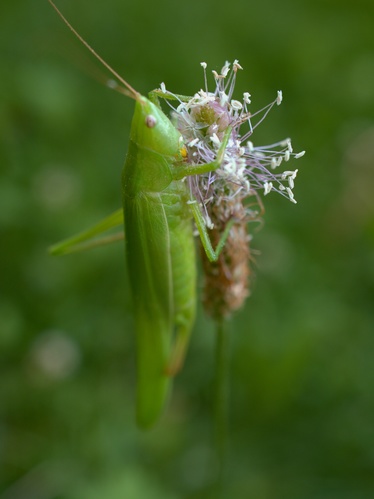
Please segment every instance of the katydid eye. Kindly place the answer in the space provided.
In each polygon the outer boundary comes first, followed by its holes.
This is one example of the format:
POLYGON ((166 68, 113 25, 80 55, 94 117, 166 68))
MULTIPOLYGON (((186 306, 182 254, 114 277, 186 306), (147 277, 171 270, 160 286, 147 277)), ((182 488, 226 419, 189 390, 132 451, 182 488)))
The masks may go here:
POLYGON ((157 120, 156 120, 155 116, 151 115, 147 115, 145 121, 146 126, 149 128, 153 128, 157 124, 157 120))

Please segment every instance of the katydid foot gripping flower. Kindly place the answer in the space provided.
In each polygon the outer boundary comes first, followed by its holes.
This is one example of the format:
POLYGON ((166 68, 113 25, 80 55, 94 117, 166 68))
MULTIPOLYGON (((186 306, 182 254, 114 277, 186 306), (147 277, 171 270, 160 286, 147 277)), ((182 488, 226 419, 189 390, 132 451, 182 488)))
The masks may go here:
POLYGON ((217 319, 228 316, 242 305, 249 292, 248 285, 250 252, 249 247, 251 236, 248 232, 247 226, 250 221, 259 221, 263 211, 261 193, 265 196, 274 191, 288 198, 291 202, 296 203, 293 191, 294 183, 298 170, 288 170, 278 173, 278 169, 283 162, 302 157, 305 152, 294 153, 290 138, 265 146, 255 146, 251 140, 254 130, 265 118, 274 105, 280 105, 282 101, 282 92, 278 91, 276 99, 268 105, 256 112, 250 111, 251 100, 248 92, 244 92, 242 101, 234 100, 233 96, 237 72, 242 67, 235 60, 231 68, 227 61, 219 74, 214 70, 215 89, 213 93, 208 91, 206 72, 207 63, 200 63, 204 70, 205 89, 200 91, 187 101, 167 91, 164 84, 161 85, 161 92, 179 101, 179 106, 173 107, 173 114, 176 125, 183 137, 189 164, 203 164, 212 162, 216 157, 227 128, 232 126, 232 132, 226 149, 223 163, 216 171, 188 178, 191 199, 200 204, 206 224, 209 229, 213 245, 217 243, 229 220, 235 220, 224 248, 217 262, 209 262, 203 254, 204 269, 206 281, 204 303, 208 313, 217 319))

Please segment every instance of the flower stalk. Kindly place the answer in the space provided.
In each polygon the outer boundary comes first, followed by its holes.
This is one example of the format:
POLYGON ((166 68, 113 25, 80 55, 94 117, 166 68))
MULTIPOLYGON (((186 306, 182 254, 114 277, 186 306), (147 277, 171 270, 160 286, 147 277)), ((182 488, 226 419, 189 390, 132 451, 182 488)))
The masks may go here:
POLYGON ((210 263, 202 246, 201 250, 205 282, 203 300, 205 310, 213 319, 216 325, 216 341, 214 397, 215 430, 214 434, 215 450, 218 463, 218 486, 222 482, 227 443, 228 427, 227 409, 228 405, 228 336, 227 319, 241 307, 250 293, 249 285, 251 256, 250 245, 252 236, 248 229, 250 222, 261 223, 264 211, 262 198, 275 191, 296 205, 296 201, 293 191, 298 169, 280 171, 281 165, 302 157, 306 151, 295 153, 289 138, 264 146, 255 146, 252 137, 256 128, 261 124, 274 106, 280 105, 283 99, 282 91, 278 91, 275 99, 262 109, 252 112, 251 93, 245 92, 240 101, 233 98, 237 74, 242 68, 236 59, 231 66, 227 61, 219 73, 213 71, 215 86, 213 93, 208 90, 206 63, 202 63, 205 87, 188 100, 167 91, 164 84, 160 85, 162 94, 169 95, 180 103, 175 107, 171 105, 174 121, 183 138, 187 161, 191 164, 206 164, 215 160, 229 125, 232 130, 221 165, 216 171, 187 178, 191 195, 191 203, 197 201, 200 205, 213 247, 216 247, 229 221, 234 221, 223 249, 216 261, 210 263))

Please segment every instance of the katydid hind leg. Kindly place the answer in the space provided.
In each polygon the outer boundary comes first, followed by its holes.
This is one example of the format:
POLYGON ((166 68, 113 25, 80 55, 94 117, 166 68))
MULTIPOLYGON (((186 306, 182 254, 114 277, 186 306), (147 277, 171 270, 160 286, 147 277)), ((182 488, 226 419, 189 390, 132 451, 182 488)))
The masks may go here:
POLYGON ((187 325, 179 325, 177 329, 175 338, 171 353, 169 362, 165 370, 165 374, 168 376, 174 376, 180 371, 183 366, 186 354, 191 332, 191 327, 187 325))
POLYGON ((53 255, 62 255, 85 250, 102 245, 108 244, 124 238, 124 234, 123 231, 115 234, 100 238, 96 237, 113 228, 123 225, 123 210, 119 209, 110 215, 91 227, 50 247, 48 252, 53 255))

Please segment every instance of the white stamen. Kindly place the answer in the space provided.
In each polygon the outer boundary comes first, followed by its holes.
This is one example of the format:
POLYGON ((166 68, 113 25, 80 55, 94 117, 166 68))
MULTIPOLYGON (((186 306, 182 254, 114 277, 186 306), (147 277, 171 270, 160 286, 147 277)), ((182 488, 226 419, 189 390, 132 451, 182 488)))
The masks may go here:
POLYGON ((217 134, 214 133, 210 138, 214 145, 215 144, 218 148, 221 144, 221 142, 217 135, 217 134))
POLYGON ((185 113, 187 112, 186 103, 183 103, 179 104, 179 105, 176 110, 177 115, 180 114, 185 113))
POLYGON ((302 152, 295 154, 294 158, 296 159, 300 158, 305 155, 305 151, 302 151, 302 152))
POLYGON ((286 179, 286 178, 294 175, 294 171, 284 171, 281 176, 282 180, 286 179))
POLYGON ((297 175, 298 171, 298 169, 297 169, 293 172, 292 179, 295 179, 297 175))
POLYGON ((284 159, 286 162, 289 161, 290 157, 290 152, 288 149, 284 154, 284 159))
POLYGON ((241 110, 243 107, 242 103, 239 101, 235 100, 231 100, 231 107, 235 110, 241 110))
POLYGON ((225 92, 221 92, 220 95, 220 104, 222 107, 226 107, 225 106, 228 101, 228 96, 225 92))
POLYGON ((246 104, 250 104, 251 102, 250 96, 252 96, 247 92, 246 91, 243 95, 243 99, 246 104))
POLYGON ((225 63, 225 64, 221 70, 221 75, 223 78, 227 78, 226 77, 230 70, 230 64, 227 60, 225 63))
POLYGON ((209 127, 209 132, 212 134, 210 135, 215 134, 218 132, 219 128, 217 124, 215 123, 209 127))
POLYGON ((188 144, 189 147, 193 147, 194 146, 199 142, 199 138, 194 138, 196 139, 191 140, 188 144))
POLYGON ((208 229, 212 230, 214 227, 214 225, 211 220, 209 216, 206 213, 205 218, 205 223, 208 229))
POLYGON ((266 195, 270 193, 273 187, 273 186, 272 182, 265 182, 264 185, 264 195, 266 195))
POLYGON ((245 169, 245 166, 241 166, 243 167, 238 168, 237 172, 237 176, 239 180, 242 180, 245 169))
POLYGON ((164 82, 163 81, 160 85, 160 88, 163 93, 167 93, 166 86, 164 82))
POLYGON ((277 100, 276 98, 277 105, 280 105, 283 99, 283 95, 281 90, 280 89, 277 93, 277 100))
POLYGON ((292 200, 294 199, 294 195, 290 187, 286 187, 286 190, 289 196, 289 199, 292 200))
POLYGON ((236 71, 238 69, 243 69, 239 63, 239 61, 238 60, 234 60, 233 65, 233 70, 236 71))
POLYGON ((207 77, 206 72, 207 64, 208 63, 202 62, 200 63, 203 69, 204 74, 204 78, 205 88, 206 92, 208 92, 208 88, 207 77))
POLYGON ((251 152, 254 150, 254 146, 252 141, 247 141, 247 147, 250 153, 251 152))

